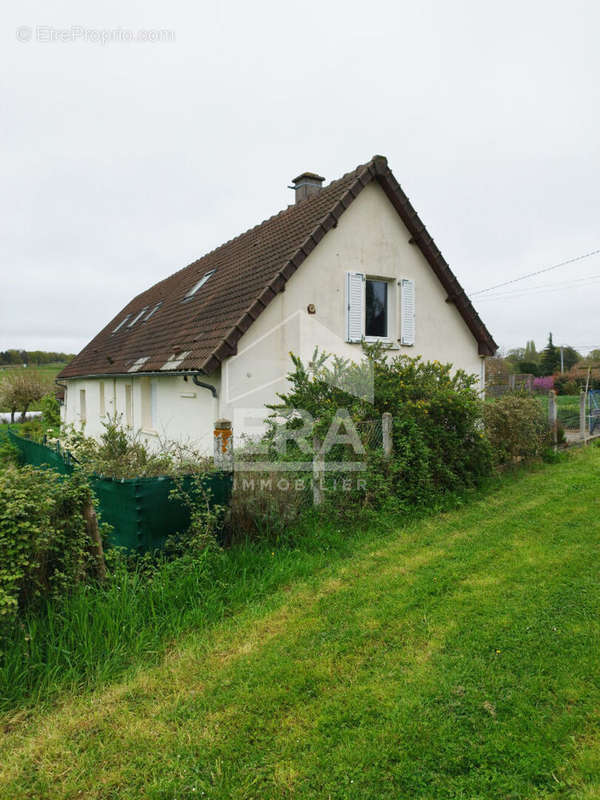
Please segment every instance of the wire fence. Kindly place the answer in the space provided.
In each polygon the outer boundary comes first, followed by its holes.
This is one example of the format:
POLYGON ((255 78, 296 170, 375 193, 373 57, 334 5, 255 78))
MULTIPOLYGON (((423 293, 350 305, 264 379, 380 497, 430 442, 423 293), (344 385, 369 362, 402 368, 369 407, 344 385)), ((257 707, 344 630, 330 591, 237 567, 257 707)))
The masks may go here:
POLYGON ((367 451, 382 448, 383 446, 383 423, 381 418, 375 420, 367 421, 363 421, 356 423, 356 428, 363 446, 367 451))
MULTIPOLYGON (((579 433, 581 427, 580 406, 580 396, 560 395, 556 397, 556 415, 559 426, 567 433, 579 433)), ((550 410, 548 394, 539 394, 535 395, 547 418, 549 418, 550 410)), ((588 406, 589 404, 586 397, 586 417, 589 416, 588 406)))
POLYGON ((600 423, 596 420, 600 415, 597 406, 599 402, 596 398, 598 392, 590 391, 575 395, 558 395, 551 391, 531 391, 524 379, 529 376, 511 376, 519 379, 510 384, 504 382, 486 386, 486 400, 492 401, 514 392, 526 392, 536 398, 551 428, 553 428, 554 422, 551 402, 554 406, 559 440, 561 430, 566 438, 570 442, 581 439, 587 439, 590 435, 600 432, 600 423), (581 399, 585 394, 585 400, 581 399))

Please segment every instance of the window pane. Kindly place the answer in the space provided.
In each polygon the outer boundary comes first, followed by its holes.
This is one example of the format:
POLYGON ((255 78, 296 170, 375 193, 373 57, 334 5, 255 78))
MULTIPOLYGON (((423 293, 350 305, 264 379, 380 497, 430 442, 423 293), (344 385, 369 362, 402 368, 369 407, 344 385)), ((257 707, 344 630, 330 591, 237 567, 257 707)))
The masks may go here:
POLYGON ((367 279, 366 284, 366 308, 365 331, 366 336, 386 337, 388 334, 388 283, 385 281, 371 280, 367 279))

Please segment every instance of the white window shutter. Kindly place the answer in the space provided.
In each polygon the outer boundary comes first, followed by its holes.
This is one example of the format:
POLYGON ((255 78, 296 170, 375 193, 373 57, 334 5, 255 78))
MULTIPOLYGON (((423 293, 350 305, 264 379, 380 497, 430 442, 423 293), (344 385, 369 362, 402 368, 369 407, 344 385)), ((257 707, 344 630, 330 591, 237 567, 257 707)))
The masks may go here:
POLYGON ((363 334, 363 326, 364 284, 365 276, 363 273, 351 272, 347 272, 346 289, 346 299, 347 303, 346 316, 346 337, 348 342, 360 342, 363 334))
POLYGON ((402 279, 401 284, 401 335, 400 339, 402 345, 415 345, 415 284, 413 280, 407 279, 402 279))

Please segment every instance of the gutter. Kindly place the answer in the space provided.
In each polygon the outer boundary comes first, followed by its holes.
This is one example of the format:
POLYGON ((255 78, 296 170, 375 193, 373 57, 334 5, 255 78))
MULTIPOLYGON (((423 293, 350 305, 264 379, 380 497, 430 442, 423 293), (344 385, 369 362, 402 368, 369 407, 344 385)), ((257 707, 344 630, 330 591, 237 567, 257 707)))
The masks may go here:
MULTIPOLYGON (((214 398, 218 397, 216 386, 199 380, 199 376, 204 375, 203 372, 184 370, 174 371, 141 371, 121 373, 108 373, 81 375, 65 378, 62 380, 81 380, 93 378, 98 379, 120 378, 127 377, 174 376, 178 376, 191 377, 195 385, 210 390, 214 398)), ((66 389, 68 387, 55 379, 57 385, 62 386, 66 389)))

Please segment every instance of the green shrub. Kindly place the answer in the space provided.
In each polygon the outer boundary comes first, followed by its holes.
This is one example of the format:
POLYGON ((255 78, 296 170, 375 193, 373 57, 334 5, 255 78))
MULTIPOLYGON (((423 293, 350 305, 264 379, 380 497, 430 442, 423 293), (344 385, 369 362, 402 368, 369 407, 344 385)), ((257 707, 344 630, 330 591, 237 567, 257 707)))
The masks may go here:
POLYGON ((21 453, 17 447, 5 437, 0 434, 0 469, 5 468, 11 465, 16 466, 20 465, 22 461, 21 453))
POLYGON ((60 416, 60 404, 53 391, 43 396, 41 401, 42 417, 42 421, 46 430, 58 431, 61 423, 60 416))
POLYGON ((579 395, 580 390, 577 384, 574 380, 570 379, 570 380, 566 381, 562 387, 562 394, 567 395, 579 395))
POLYGON ((83 509, 91 497, 89 486, 79 472, 68 478, 50 470, 25 466, 21 468, 8 467, 0 472, 0 631, 19 611, 35 603, 43 597, 61 595, 86 576, 94 565, 90 549, 83 509))
MULTIPOLYGON (((328 461, 363 461, 367 467, 362 473, 364 485, 346 489, 340 475, 333 472, 328 493, 331 504, 351 512, 356 503, 378 507, 388 504, 398 508, 431 505, 439 494, 478 484, 491 472, 491 451, 481 429, 482 406, 476 390, 478 378, 460 371, 452 372, 452 365, 401 356, 390 357, 381 345, 364 345, 364 359, 358 364, 316 351, 308 365, 293 355, 294 371, 287 376, 290 386, 289 392, 280 395, 281 403, 272 407, 273 414, 265 440, 271 458, 282 459, 278 449, 282 428, 289 431, 302 426, 300 415, 307 412, 314 419, 313 432, 321 442, 342 409, 352 424, 363 430, 369 422, 380 426, 383 412, 391 413, 393 420, 393 451, 390 460, 383 459, 381 442, 370 441, 365 454, 358 456, 348 445, 336 444, 326 457, 328 461)), ((292 445, 287 448, 286 458, 306 460, 307 456, 292 445)))
POLYGON ((485 432, 491 445, 495 463, 502 464, 516 460, 533 458, 541 456, 550 441, 548 424, 544 410, 536 398, 526 394, 508 394, 502 397, 486 403, 484 413, 485 432))
POLYGON ((531 374, 538 377, 539 371, 539 366, 535 362, 527 361, 521 361, 516 363, 516 372, 519 374, 531 374))
POLYGON ((93 474, 116 479, 129 479, 139 477, 154 477, 168 475, 172 476, 206 472, 210 467, 209 460, 186 445, 175 442, 159 441, 159 447, 155 450, 150 450, 139 432, 122 425, 120 417, 115 415, 103 422, 103 432, 97 440, 70 426, 61 431, 60 440, 62 447, 72 455, 86 474, 93 474))
POLYGON ((19 435, 36 442, 40 443, 43 441, 45 434, 44 426, 40 417, 35 417, 20 424, 19 435))
POLYGON ((206 482, 207 473, 195 473, 191 477, 177 474, 174 478, 174 486, 169 495, 169 499, 180 503, 187 507, 190 517, 190 521, 187 530, 181 531, 166 542, 165 551, 172 556, 178 556, 193 560, 198 554, 217 546, 217 542, 222 530, 225 507, 213 502, 212 493, 206 482))

